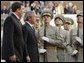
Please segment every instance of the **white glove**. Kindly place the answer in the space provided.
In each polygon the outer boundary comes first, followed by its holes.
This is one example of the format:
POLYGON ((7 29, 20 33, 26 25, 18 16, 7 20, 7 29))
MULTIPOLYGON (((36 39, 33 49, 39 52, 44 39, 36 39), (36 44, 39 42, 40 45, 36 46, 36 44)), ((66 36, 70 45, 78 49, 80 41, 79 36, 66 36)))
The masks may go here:
POLYGON ((44 36, 43 35, 42 40, 49 42, 49 38, 48 38, 44 36))
POLYGON ((78 52, 78 50, 74 50, 72 54, 71 53, 72 56, 77 54, 78 52))
POLYGON ((39 53, 45 53, 46 51, 46 49, 39 49, 39 53))
POLYGON ((82 41, 80 37, 75 37, 76 40, 81 44, 82 41))

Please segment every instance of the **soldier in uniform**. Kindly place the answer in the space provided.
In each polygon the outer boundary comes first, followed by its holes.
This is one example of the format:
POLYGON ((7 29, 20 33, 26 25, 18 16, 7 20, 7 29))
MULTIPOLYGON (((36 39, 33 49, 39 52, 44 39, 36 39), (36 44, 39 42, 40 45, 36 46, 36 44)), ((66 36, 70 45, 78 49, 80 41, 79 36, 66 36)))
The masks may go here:
MULTIPOLYGON (((69 36, 67 37, 69 37, 69 41, 68 41, 70 44, 72 46, 71 36, 72 38, 71 34, 72 36, 72 31, 71 27, 74 23, 73 19, 72 19, 68 17, 63 18, 65 19, 64 24, 64 29, 68 31, 69 32, 69 36)), ((76 49, 73 54, 73 56, 69 55, 66 53, 66 62, 75 62, 75 56, 78 52, 76 49)), ((73 52, 74 48, 72 47, 73 51, 72 49, 73 52)))
MULTIPOLYGON (((66 62, 66 57, 65 59, 66 55, 66 48, 69 43, 68 42, 68 38, 69 40, 68 36, 68 32, 67 31, 63 29, 64 19, 65 18, 61 15, 57 15, 54 20, 56 26, 56 30, 55 34, 56 40, 59 40, 58 44, 59 42, 59 44, 57 48, 57 52, 58 62, 66 62)), ((56 42, 56 41, 55 40, 55 42, 56 42)))
POLYGON ((79 51, 77 56, 76 57, 76 62, 83 62, 83 12, 79 12, 81 13, 77 14, 77 24, 78 24, 77 28, 73 29, 72 32, 72 41, 76 49, 79 51))
POLYGON ((49 38, 53 38, 54 34, 55 34, 55 30, 54 27, 53 27, 49 24, 51 20, 53 17, 53 16, 52 12, 48 10, 44 10, 42 13, 41 17, 43 22, 43 25, 40 29, 40 34, 39 32, 40 36, 40 40, 41 48, 45 48, 47 50, 46 53, 43 54, 45 54, 43 58, 43 61, 46 62, 58 62, 57 55, 57 48, 56 50, 57 47, 51 44, 44 41, 45 40, 41 38, 44 36, 45 36, 49 38))
POLYGON ((73 19, 72 19, 68 17, 63 18, 65 19, 64 24, 64 29, 68 31, 72 30, 71 29, 71 27, 74 23, 73 19))

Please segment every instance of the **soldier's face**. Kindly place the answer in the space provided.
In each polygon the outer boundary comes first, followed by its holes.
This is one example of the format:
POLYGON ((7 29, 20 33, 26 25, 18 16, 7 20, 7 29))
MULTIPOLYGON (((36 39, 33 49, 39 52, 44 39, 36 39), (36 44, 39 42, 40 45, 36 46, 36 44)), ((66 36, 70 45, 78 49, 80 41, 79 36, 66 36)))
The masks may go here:
POLYGON ((82 23, 83 25, 83 16, 78 16, 77 19, 77 23, 82 23))
POLYGON ((62 24, 63 26, 63 21, 61 19, 57 18, 55 21, 55 24, 56 26, 61 28, 62 24))
POLYGON ((71 26, 71 24, 66 22, 65 24, 64 22, 64 28, 65 30, 69 30, 71 26))
POLYGON ((35 28, 38 30, 40 26, 38 22, 35 22, 35 28))
POLYGON ((51 21, 51 17, 47 15, 46 14, 43 18, 43 19, 45 23, 49 23, 51 21))

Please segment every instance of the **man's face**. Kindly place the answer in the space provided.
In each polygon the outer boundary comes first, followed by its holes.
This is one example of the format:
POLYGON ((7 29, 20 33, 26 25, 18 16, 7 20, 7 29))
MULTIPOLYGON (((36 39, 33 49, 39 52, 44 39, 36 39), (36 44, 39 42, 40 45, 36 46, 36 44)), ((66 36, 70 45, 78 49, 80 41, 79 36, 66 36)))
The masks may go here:
POLYGON ((40 25, 38 24, 40 23, 36 21, 35 24, 35 28, 38 29, 39 29, 40 25))
POLYGON ((36 22, 36 17, 34 13, 32 13, 29 20, 30 20, 32 24, 35 24, 36 22))
POLYGON ((43 20, 45 23, 49 23, 51 21, 51 17, 47 15, 46 14, 43 18, 43 20))
POLYGON ((83 23, 83 16, 78 16, 77 19, 77 23, 83 23))
POLYGON ((61 28, 62 24, 63 26, 63 21, 60 19, 58 17, 55 21, 55 25, 60 28, 61 28))
POLYGON ((18 9, 18 12, 20 17, 21 19, 21 17, 25 11, 25 7, 22 5, 20 9, 18 9))
POLYGON ((65 22, 64 24, 64 28, 65 30, 69 30, 71 26, 72 25, 68 22, 65 22))

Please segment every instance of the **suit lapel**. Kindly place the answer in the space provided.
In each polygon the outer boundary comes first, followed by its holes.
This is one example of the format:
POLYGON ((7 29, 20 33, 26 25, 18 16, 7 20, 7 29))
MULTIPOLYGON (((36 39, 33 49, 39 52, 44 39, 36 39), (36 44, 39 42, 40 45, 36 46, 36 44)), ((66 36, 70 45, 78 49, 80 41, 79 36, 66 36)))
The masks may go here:
POLYGON ((21 30, 22 32, 22 25, 19 19, 17 19, 17 17, 13 14, 11 14, 11 16, 15 24, 19 30, 20 31, 21 30))
POLYGON ((26 24, 31 31, 33 32, 33 28, 27 23, 26 24))
POLYGON ((36 39, 35 31, 33 31, 32 27, 27 23, 25 23, 25 24, 27 28, 30 32, 28 33, 31 33, 32 36, 37 43, 37 37, 36 39))
POLYGON ((26 24, 28 29, 29 29, 30 33, 34 34, 32 35, 35 36, 35 30, 33 30, 33 29, 28 23, 24 23, 26 24))

